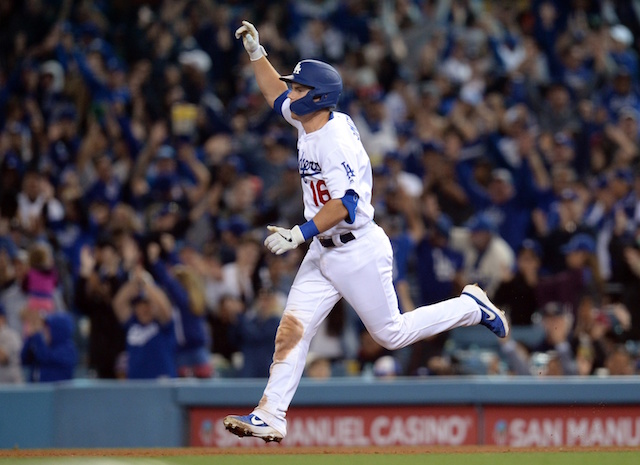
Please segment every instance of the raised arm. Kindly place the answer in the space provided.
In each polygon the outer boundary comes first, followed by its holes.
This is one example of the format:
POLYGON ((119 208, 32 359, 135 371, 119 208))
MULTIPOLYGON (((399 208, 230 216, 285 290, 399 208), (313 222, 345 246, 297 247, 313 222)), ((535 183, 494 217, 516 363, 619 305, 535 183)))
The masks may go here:
POLYGON ((259 34, 254 25, 247 21, 242 21, 243 25, 236 30, 235 35, 237 39, 242 38, 244 47, 249 55, 259 88, 268 103, 272 108, 277 97, 287 90, 287 85, 279 79, 280 75, 274 68, 266 57, 267 54, 264 48, 259 42, 259 34))
POLYGON ((172 306, 170 300, 163 290, 154 283, 150 281, 149 282, 145 282, 144 289, 154 307, 155 311, 154 315, 158 322, 163 325, 169 322, 172 318, 172 306))
POLYGON ((139 291, 139 284, 133 280, 130 280, 122 285, 114 297, 112 302, 112 306, 117 319, 121 323, 125 323, 133 315, 133 308, 130 301, 136 296, 139 291))

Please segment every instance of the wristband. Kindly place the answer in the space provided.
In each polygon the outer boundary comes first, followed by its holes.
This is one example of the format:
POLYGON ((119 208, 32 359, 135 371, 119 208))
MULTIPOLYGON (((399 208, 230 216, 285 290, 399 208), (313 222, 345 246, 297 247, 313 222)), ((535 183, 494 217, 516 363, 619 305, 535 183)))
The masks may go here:
POLYGON ((319 231, 314 221, 310 220, 300 226, 300 229, 302 233, 305 240, 305 241, 319 234, 319 231))
POLYGON ((266 57, 267 56, 267 52, 266 51, 262 45, 261 45, 254 51, 249 53, 250 59, 252 61, 256 61, 260 59, 260 58, 264 56, 266 57))

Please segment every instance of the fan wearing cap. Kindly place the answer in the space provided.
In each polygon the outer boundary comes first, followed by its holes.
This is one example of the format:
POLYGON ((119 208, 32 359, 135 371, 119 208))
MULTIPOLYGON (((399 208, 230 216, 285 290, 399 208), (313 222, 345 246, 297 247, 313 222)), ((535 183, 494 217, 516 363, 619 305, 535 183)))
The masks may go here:
POLYGON ((124 284, 118 291, 113 300, 113 309, 117 318, 126 330, 126 346, 127 362, 126 377, 130 379, 150 379, 171 377, 176 377, 177 373, 175 357, 176 345, 176 338, 171 303, 164 291, 155 284, 151 275, 138 265, 133 271, 131 279, 124 284))
POLYGON ((572 349, 570 344, 574 319, 571 311, 571 307, 556 301, 549 301, 540 308, 540 312, 545 335, 544 339, 539 346, 534 348, 534 352, 545 352, 550 355, 549 361, 546 374, 569 375, 573 375, 577 374, 577 367, 572 349))
MULTIPOLYGON (((435 303, 452 297, 459 294, 464 287, 465 274, 463 254, 450 245, 451 232, 454 227, 451 218, 443 213, 438 214, 434 221, 421 217, 413 211, 414 217, 410 219, 410 237, 414 247, 413 254, 419 300, 415 303, 422 305, 435 303)), ((421 375, 425 373, 436 374, 450 374, 451 367, 444 353, 444 348, 447 338, 446 333, 418 342, 411 347, 407 373, 421 375)), ((398 295, 400 299, 407 299, 398 287, 398 295)), ((416 307, 411 303, 403 306, 409 309, 416 307)))
POLYGON ((598 224, 597 215, 604 214, 607 201, 604 196, 609 196, 608 192, 600 192, 596 191, 596 195, 602 195, 603 205, 590 205, 589 211, 585 213, 585 202, 577 189, 568 187, 559 190, 555 200, 550 203, 544 215, 539 216, 545 219, 536 223, 537 232, 544 252, 542 266, 545 272, 553 274, 566 269, 566 263, 564 253, 560 250, 573 236, 579 233, 591 233, 592 229, 589 225, 598 224))
POLYGON ((499 284, 510 275, 515 264, 515 255, 512 249, 506 241, 499 236, 494 220, 485 213, 478 213, 470 218, 464 226, 453 228, 451 232, 451 245, 453 249, 462 253, 464 257, 464 264, 465 276, 468 281, 479 283, 485 290, 489 296, 493 296, 499 284))
POLYGON ((561 247, 560 251, 564 256, 566 269, 541 279, 539 284, 538 295, 542 303, 552 300, 568 305, 573 312, 577 311, 580 300, 586 293, 598 301, 604 296, 604 281, 602 277, 595 253, 597 244, 591 235, 584 233, 577 233, 571 237, 569 241, 561 247))
POLYGON ((612 40, 609 55, 618 67, 623 67, 629 71, 630 75, 634 81, 638 79, 638 58, 634 50, 634 37, 632 32, 624 24, 617 24, 610 27, 609 34, 612 40))
POLYGON ((434 303, 458 295, 464 286, 464 259, 462 254, 451 247, 450 242, 450 237, 453 226, 452 220, 445 214, 442 213, 433 221, 430 230, 420 226, 424 223, 421 219, 417 222, 418 226, 412 228, 411 233, 415 245, 416 271, 421 300, 417 304, 424 305, 434 303))
POLYGON ((44 168, 48 175, 52 177, 56 185, 61 182, 63 178, 72 168, 77 159, 78 154, 83 139, 79 133, 79 122, 78 113, 74 105, 70 103, 58 104, 52 113, 48 128, 48 146, 47 151, 43 159, 44 168))
POLYGON ((361 108, 359 112, 353 114, 353 120, 360 133, 363 145, 370 156, 372 165, 375 167, 384 162, 384 158, 385 154, 396 151, 398 147, 398 139, 396 129, 393 121, 389 114, 385 105, 385 95, 383 89, 376 84, 361 86, 357 91, 361 104, 361 108))
POLYGON ((615 121, 619 112, 622 108, 629 107, 640 111, 640 97, 635 87, 633 73, 627 64, 622 63, 617 65, 613 74, 605 85, 599 91, 600 95, 599 99, 602 105, 607 111, 609 118, 613 121, 615 121))
MULTIPOLYGON (((202 122, 197 123, 200 130, 210 135, 230 132, 232 126, 225 111, 225 106, 217 94, 212 88, 210 75, 219 73, 219 69, 225 66, 216 63, 217 67, 211 68, 214 64, 209 53, 197 48, 183 51, 178 55, 178 60, 181 65, 182 80, 171 88, 167 100, 176 107, 186 102, 197 105, 200 111, 207 115, 202 122)), ((248 134, 244 131, 243 135, 248 134)))
POLYGON ((556 200, 550 204, 546 221, 548 229, 553 229, 559 226, 561 226, 563 221, 575 221, 579 216, 582 211, 582 203, 580 197, 575 189, 567 187, 563 189, 555 196, 556 200))
POLYGON ((159 147, 156 153, 151 172, 148 177, 149 191, 149 200, 153 202, 184 202, 186 193, 181 183, 178 173, 178 163, 176 150, 170 145, 166 144, 159 147))

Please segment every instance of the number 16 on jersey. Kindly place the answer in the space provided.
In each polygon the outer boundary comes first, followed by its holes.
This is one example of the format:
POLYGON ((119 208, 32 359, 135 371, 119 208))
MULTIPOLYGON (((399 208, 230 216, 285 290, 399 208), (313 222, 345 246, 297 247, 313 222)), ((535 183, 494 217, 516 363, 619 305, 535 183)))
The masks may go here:
POLYGON ((316 181, 310 181, 307 185, 311 188, 313 200, 316 206, 318 206, 326 204, 331 198, 325 182, 324 180, 320 180, 316 181))

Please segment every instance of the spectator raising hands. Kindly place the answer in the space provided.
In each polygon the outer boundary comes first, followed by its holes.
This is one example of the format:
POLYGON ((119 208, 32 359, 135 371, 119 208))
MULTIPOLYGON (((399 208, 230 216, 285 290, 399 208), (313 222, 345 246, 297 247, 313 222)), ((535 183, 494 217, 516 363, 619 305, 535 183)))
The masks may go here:
POLYGON ((130 379, 151 379, 163 377, 176 377, 175 357, 176 341, 171 303, 164 291, 157 286, 148 272, 138 264, 132 271, 130 279, 125 282, 113 299, 113 309, 118 319, 125 329, 126 333, 126 359, 127 363, 126 376, 130 379))
POLYGON ((77 311, 88 318, 90 328, 89 333, 89 369, 93 371, 98 378, 117 378, 116 363, 118 358, 125 350, 125 333, 112 309, 112 301, 125 278, 121 272, 119 256, 112 238, 104 237, 95 246, 93 250, 88 246, 82 247, 80 255, 80 270, 78 279, 76 283, 75 306, 77 311))

